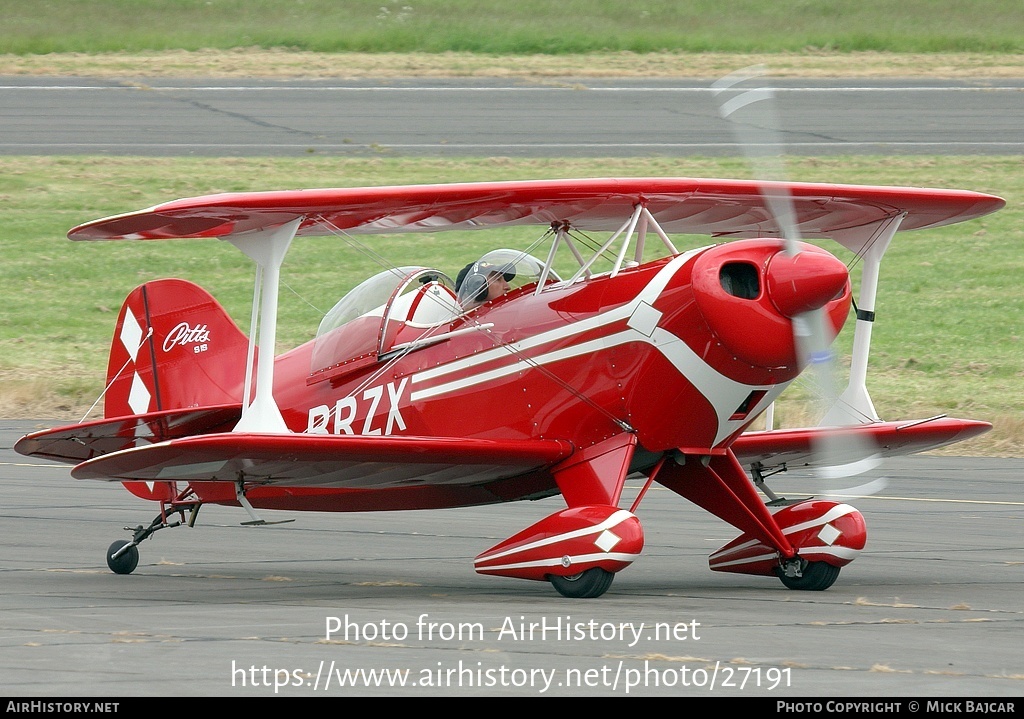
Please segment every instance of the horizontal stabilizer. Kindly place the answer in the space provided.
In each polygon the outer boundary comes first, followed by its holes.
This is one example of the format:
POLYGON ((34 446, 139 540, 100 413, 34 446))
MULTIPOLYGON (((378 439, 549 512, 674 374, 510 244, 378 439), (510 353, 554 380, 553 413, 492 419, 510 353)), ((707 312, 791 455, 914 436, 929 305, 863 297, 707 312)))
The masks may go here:
POLYGON ((898 422, 881 422, 841 427, 821 427, 747 432, 739 436, 731 447, 742 465, 758 462, 768 468, 785 464, 791 469, 818 467, 812 445, 826 434, 832 436, 857 435, 870 441, 878 458, 907 455, 931 450, 978 436, 990 430, 992 426, 988 422, 942 417, 898 422))
POLYGON ((241 404, 228 404, 215 406, 170 410, 103 419, 44 430, 26 435, 15 444, 15 451, 27 456, 75 464, 114 452, 200 434, 227 431, 237 422, 241 414, 241 404))
POLYGON ((429 484, 467 485, 507 478, 546 467, 572 454, 572 444, 561 440, 501 440, 394 436, 228 433, 178 439, 153 445, 128 449, 84 462, 70 472, 74 478, 116 481, 139 481, 242 482, 266 485, 301 487, 380 488, 429 484))

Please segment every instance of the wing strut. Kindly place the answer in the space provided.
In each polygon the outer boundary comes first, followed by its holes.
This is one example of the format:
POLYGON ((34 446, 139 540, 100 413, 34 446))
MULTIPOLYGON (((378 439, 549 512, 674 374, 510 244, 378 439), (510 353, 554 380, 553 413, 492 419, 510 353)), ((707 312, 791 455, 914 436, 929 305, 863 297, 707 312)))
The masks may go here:
POLYGON ((883 256, 906 214, 902 213, 885 221, 878 229, 875 238, 869 241, 863 252, 860 289, 848 385, 836 402, 828 411, 821 422, 822 426, 858 424, 880 420, 866 387, 866 379, 880 266, 883 256))
POLYGON ((537 291, 539 293, 544 286, 548 270, 551 265, 557 245, 560 240, 565 242, 581 265, 580 269, 568 280, 568 285, 577 282, 585 275, 590 276, 590 269, 600 256, 610 248, 621 235, 625 234, 609 276, 614 277, 620 272, 625 262, 625 258, 635 233, 637 237, 632 264, 637 265, 643 263, 643 255, 648 228, 652 228, 661 239, 667 249, 674 257, 680 253, 653 215, 643 203, 637 203, 629 219, 599 248, 595 251, 589 260, 585 261, 573 244, 568 231, 570 226, 566 223, 558 227, 537 291))
POLYGON ((285 433, 289 431, 273 395, 274 369, 276 350, 276 330, 281 264, 303 218, 298 218, 286 224, 249 233, 229 236, 225 238, 257 263, 257 291, 260 295, 259 324, 258 340, 255 332, 250 337, 250 347, 246 377, 251 378, 254 362, 256 366, 256 388, 252 402, 243 408, 241 417, 233 432, 256 432, 285 433), (257 358, 252 348, 257 345, 259 349, 257 358))

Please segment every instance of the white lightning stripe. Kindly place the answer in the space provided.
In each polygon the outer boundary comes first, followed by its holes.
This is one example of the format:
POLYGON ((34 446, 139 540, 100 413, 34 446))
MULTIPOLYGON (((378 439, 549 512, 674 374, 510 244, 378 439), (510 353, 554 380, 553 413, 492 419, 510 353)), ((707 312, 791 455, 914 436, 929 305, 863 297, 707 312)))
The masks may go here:
POLYGON ((726 377, 705 362, 687 344, 664 329, 658 327, 653 334, 652 343, 690 383, 694 385, 712 405, 718 418, 718 428, 712 445, 718 444, 742 426, 748 417, 754 417, 777 397, 790 383, 757 387, 740 383, 726 377), (749 394, 752 388, 763 390, 767 393, 741 420, 729 420, 733 412, 749 394))
POLYGON ((831 547, 814 547, 802 548, 800 551, 800 556, 807 559, 813 556, 831 556, 839 559, 854 560, 861 550, 840 546, 833 546, 831 547))
POLYGON ((766 561, 776 561, 778 558, 778 552, 773 552, 768 554, 760 555, 736 560, 721 562, 715 562, 710 565, 716 568, 731 566, 737 566, 766 561))
MULTIPOLYGON (((806 559, 815 556, 829 556, 852 561, 861 552, 859 550, 841 546, 833 546, 829 547, 801 547, 799 554, 806 559)), ((743 565, 778 559, 778 553, 774 551, 770 553, 727 561, 716 561, 714 554, 709 560, 709 565, 716 568, 743 565)))
POLYGON ((752 388, 765 390, 766 394, 747 416, 752 416, 769 404, 786 388, 786 384, 757 387, 736 382, 726 377, 709 365, 684 342, 666 330, 656 329, 650 337, 633 329, 621 333, 546 354, 530 360, 516 359, 516 355, 526 350, 606 326, 630 317, 641 304, 652 305, 679 268, 701 249, 681 254, 667 264, 630 303, 593 317, 552 330, 514 344, 499 347, 415 374, 411 379, 412 385, 493 361, 508 358, 514 359, 513 364, 426 389, 412 391, 410 399, 415 402, 487 382, 522 371, 528 367, 554 362, 630 342, 644 342, 657 348, 675 368, 707 398, 716 398, 712 403, 719 421, 713 445, 718 444, 741 427, 745 419, 729 421, 733 411, 748 395, 752 388))
POLYGON ((727 551, 719 550, 712 554, 708 559, 712 561, 719 557, 725 557, 745 550, 751 547, 759 545, 764 546, 760 540, 752 539, 751 540, 731 548, 727 551))
MULTIPOLYGON (((670 332, 659 328, 651 337, 632 329, 609 336, 589 341, 530 359, 519 360, 513 364, 426 389, 412 392, 410 398, 415 402, 501 378, 527 369, 532 366, 543 365, 632 342, 649 344, 659 350, 687 380, 691 382, 706 397, 719 400, 713 405, 718 419, 718 430, 713 444, 718 443, 734 432, 745 420, 729 421, 733 411, 750 392, 751 386, 736 382, 720 374, 698 357, 688 345, 670 332)), ((748 416, 759 411, 760 406, 770 404, 786 385, 770 385, 761 387, 767 394, 748 416)))
MULTIPOLYGON (((484 572, 525 568, 563 566, 561 557, 499 565, 478 567, 477 571, 484 572)), ((571 562, 576 564, 585 562, 611 560, 627 562, 632 562, 639 558, 640 553, 599 553, 601 554, 579 555, 569 557, 571 562)))
MULTIPOLYGON (((765 546, 759 540, 753 539, 729 549, 716 552, 709 557, 709 563, 716 567, 735 566, 777 558, 777 553, 726 561, 719 561, 724 558, 758 545, 765 546)), ((833 520, 857 511, 854 507, 844 504, 840 504, 831 509, 821 517, 783 529, 783 533, 787 535, 827 524, 833 520)), ((824 555, 851 560, 857 556, 861 551, 840 546, 820 547, 800 547, 800 555, 806 557, 810 555, 824 555)))
POLYGON ((509 345, 498 347, 434 368, 417 373, 411 378, 414 384, 499 359, 511 356, 536 347, 590 331, 629 318, 641 303, 652 305, 679 268, 700 250, 693 250, 675 258, 665 266, 631 302, 595 316, 554 329, 509 345))
POLYGON ((823 525, 833 520, 857 511, 854 507, 846 504, 839 504, 820 517, 803 523, 791 526, 783 530, 786 535, 823 525))
MULTIPOLYGON (((606 529, 610 529, 635 515, 625 510, 618 510, 601 523, 546 538, 526 545, 522 545, 499 552, 479 557, 476 562, 487 561, 510 555, 528 551, 562 541, 600 532, 606 529)), ((600 556, 608 556, 603 554, 600 556)))
POLYGON ((428 389, 412 392, 410 396, 412 401, 418 401, 517 373, 535 366, 547 364, 627 343, 633 341, 643 341, 647 339, 641 334, 631 330, 601 338, 575 345, 529 359, 521 359, 513 364, 433 387, 428 389))
POLYGON ((525 351, 541 345, 550 343, 625 319, 631 314, 634 302, 630 304, 575 323, 514 343, 498 347, 434 368, 417 373, 411 378, 414 384, 492 361, 516 356, 525 351))

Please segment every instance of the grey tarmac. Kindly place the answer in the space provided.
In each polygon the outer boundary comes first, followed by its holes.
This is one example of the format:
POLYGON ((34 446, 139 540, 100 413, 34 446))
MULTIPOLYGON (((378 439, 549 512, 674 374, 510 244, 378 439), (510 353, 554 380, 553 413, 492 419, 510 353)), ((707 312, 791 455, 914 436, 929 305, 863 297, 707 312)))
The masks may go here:
MULTIPOLYGON (((150 521, 156 509, 115 484, 71 480, 66 466, 31 460, 11 450, 18 436, 52 422, 11 420, 0 422, 0 694, 19 697, 262 696, 534 696, 899 697, 1019 698, 1024 681, 1020 644, 1024 622, 1020 593, 1024 570, 1024 504, 1019 483, 1024 460, 917 455, 886 463, 887 488, 875 496, 850 500, 868 520, 868 546, 827 592, 793 592, 774 579, 710 572, 706 557, 738 532, 664 489, 652 488, 636 511, 647 532, 644 553, 599 600, 567 600, 546 583, 479 576, 472 569, 473 556, 556 509, 561 499, 453 510, 343 514, 267 512, 267 519, 295 519, 290 523, 256 528, 239 524, 249 518, 240 508, 203 507, 195 527, 169 528, 141 544, 141 564, 131 576, 114 575, 105 567, 104 550, 130 526, 150 521)), ((792 496, 808 490, 808 479, 794 476, 772 482, 774 490, 792 496)), ((629 507, 640 483, 631 481, 622 504, 629 507)))

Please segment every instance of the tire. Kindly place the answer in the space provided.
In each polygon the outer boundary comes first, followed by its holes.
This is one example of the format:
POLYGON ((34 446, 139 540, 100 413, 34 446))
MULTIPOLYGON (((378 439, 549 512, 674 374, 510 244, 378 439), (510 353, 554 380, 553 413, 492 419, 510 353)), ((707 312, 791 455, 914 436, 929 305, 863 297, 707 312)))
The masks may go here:
POLYGON ((114 573, 126 575, 132 573, 136 568, 138 564, 140 555, 137 546, 132 546, 122 554, 116 558, 112 556, 123 547, 131 543, 124 540, 118 540, 111 544, 107 552, 107 565, 114 573))
POLYGON ((802 576, 798 577, 786 576, 780 569, 779 578, 788 589, 808 591, 822 591, 827 589, 836 581, 841 569, 825 562, 807 562, 803 569, 802 576))
POLYGON ((614 578, 614 574, 599 567, 594 567, 576 575, 564 576, 549 575, 548 579, 557 591, 562 595, 569 598, 595 598, 604 594, 610 587, 614 578))

